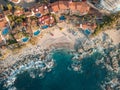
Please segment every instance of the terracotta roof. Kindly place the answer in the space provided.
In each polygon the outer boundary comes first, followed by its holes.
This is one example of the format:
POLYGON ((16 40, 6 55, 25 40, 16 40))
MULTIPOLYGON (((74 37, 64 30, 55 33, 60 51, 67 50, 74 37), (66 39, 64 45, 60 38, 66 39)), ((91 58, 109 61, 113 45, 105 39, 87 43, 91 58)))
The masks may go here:
POLYGON ((39 23, 45 25, 43 24, 48 25, 55 23, 54 22, 54 18, 52 16, 46 15, 39 18, 39 23))
POLYGON ((94 29, 98 26, 94 23, 85 23, 83 24, 82 25, 82 29, 87 30, 85 29, 96 30, 94 29))
POLYGON ((77 3, 73 2, 69 2, 69 8, 72 10, 77 10, 77 3))
POLYGON ((43 14, 47 12, 48 12, 47 6, 45 5, 38 5, 32 8, 32 9, 34 13, 39 13, 43 14))
POLYGON ((90 7, 86 2, 77 2, 77 10, 81 12, 79 13, 85 13, 89 11, 90 7))
POLYGON ((68 8, 72 10, 77 10, 81 12, 79 13, 87 13, 89 11, 90 7, 86 2, 76 2, 62 1, 57 1, 53 3, 52 2, 51 7, 54 12, 56 12, 60 10, 68 9, 68 8))
POLYGON ((58 3, 60 10, 68 9, 69 4, 68 3, 67 1, 62 2, 64 1, 59 1, 59 5, 58 3))
POLYGON ((59 7, 58 2, 55 2, 51 4, 52 11, 57 12, 58 12, 60 8, 59 7))
POLYGON ((0 28, 4 28, 6 26, 7 22, 5 18, 3 18, 0 22, 0 28))

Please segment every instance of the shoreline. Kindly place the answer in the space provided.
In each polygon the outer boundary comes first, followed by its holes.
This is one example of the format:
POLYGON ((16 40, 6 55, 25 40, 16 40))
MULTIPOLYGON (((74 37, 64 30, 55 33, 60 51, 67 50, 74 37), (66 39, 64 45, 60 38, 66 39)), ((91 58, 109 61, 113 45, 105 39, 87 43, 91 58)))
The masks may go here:
MULTIPOLYGON (((1 68, 3 68, 1 72, 1 76, 3 72, 6 72, 12 69, 10 68, 13 67, 18 62, 22 63, 19 65, 19 63, 17 67, 15 70, 25 70, 21 69, 21 66, 23 63, 24 58, 30 55, 34 57, 36 55, 40 56, 38 57, 40 58, 36 61, 35 62, 37 63, 37 61, 40 62, 42 61, 43 62, 47 60, 47 55, 49 55, 49 53, 55 50, 62 48, 69 49, 73 50, 72 54, 75 55, 75 58, 76 59, 80 60, 86 56, 90 55, 96 51, 96 50, 100 52, 103 53, 104 53, 103 50, 109 48, 115 47, 119 45, 120 45, 119 41, 116 45, 113 40, 112 41, 110 35, 107 35, 107 33, 102 33, 97 36, 93 38, 90 38, 85 35, 77 29, 73 29, 75 30, 79 33, 75 36, 67 31, 69 29, 65 27, 61 32, 58 28, 54 28, 46 29, 46 32, 52 30, 54 30, 51 32, 55 35, 53 36, 52 36, 48 33, 44 33, 43 37, 41 39, 39 34, 38 39, 38 43, 35 45, 29 44, 28 43, 26 47, 22 48, 19 53, 16 54, 16 53, 13 54, 8 56, 6 59, 7 60, 0 61, 1 63, 1 68), (93 50, 92 49, 92 48, 95 49, 95 51, 93 50), (80 55, 76 56, 78 54, 80 55)), ((47 65, 47 68, 52 68, 53 64, 54 65, 52 61, 50 65, 52 66, 47 65)), ((33 61, 34 60, 28 59, 30 60, 25 60, 25 62, 29 63, 33 61)), ((40 65, 33 63, 32 65, 36 67, 37 67, 40 65)), ((73 26, 69 24, 70 28, 74 28, 73 26)), ((118 54, 117 52, 114 54, 118 54)), ((75 66, 75 70, 77 70, 76 68, 75 66)), ((16 75, 20 73, 18 71, 18 73, 16 75)), ((9 74, 8 77, 9 79, 9 74)), ((62 25, 64 25, 63 23, 62 25)), ((46 61, 45 63, 47 63, 46 61)), ((13 71, 14 73, 14 69, 13 71)))
MULTIPOLYGON (((76 36, 72 35, 71 33, 67 32, 67 28, 65 28, 68 26, 70 25, 70 26, 71 29, 71 27, 74 28, 72 25, 69 24, 69 25, 66 25, 66 27, 65 26, 64 30, 61 31, 54 27, 46 30, 46 32, 50 31, 49 32, 51 31, 49 30, 53 30, 52 33, 56 35, 52 36, 48 33, 44 33, 46 35, 43 35, 42 39, 40 34, 37 38, 38 40, 36 41, 38 41, 36 45, 28 44, 24 47, 21 49, 17 49, 21 51, 16 52, 18 53, 17 54, 15 53, 9 54, 7 58, 4 60, 0 61, 1 63, 5 63, 4 66, 2 64, 1 67, 5 67, 6 69, 6 65, 8 67, 12 65, 13 64, 20 58, 22 58, 19 56, 23 56, 29 54, 33 54, 45 49, 49 49, 50 50, 58 48, 66 48, 70 49, 75 50, 75 44, 78 42, 79 44, 79 41, 76 40, 80 38, 82 39, 82 38, 86 39, 85 38, 87 39, 87 38, 83 33, 79 32, 80 33, 76 36), (9 65, 10 63, 11 65, 9 65)), ((115 35, 120 33, 120 31, 116 31, 116 32, 111 30, 109 31, 109 30, 104 32, 107 34, 108 34, 109 38, 112 39, 112 44, 117 45, 120 43, 119 38, 120 37, 115 37, 117 36, 115 35), (114 37, 110 37, 110 35, 113 33, 111 32, 114 32, 114 35, 111 35, 114 37), (115 39, 118 38, 117 40, 115 39)), ((103 32, 101 33, 97 36, 93 38, 89 38, 88 36, 88 39, 92 40, 94 40, 96 38, 102 38, 102 36, 103 32)), ((65 24, 64 22, 60 25, 64 25, 65 24)))

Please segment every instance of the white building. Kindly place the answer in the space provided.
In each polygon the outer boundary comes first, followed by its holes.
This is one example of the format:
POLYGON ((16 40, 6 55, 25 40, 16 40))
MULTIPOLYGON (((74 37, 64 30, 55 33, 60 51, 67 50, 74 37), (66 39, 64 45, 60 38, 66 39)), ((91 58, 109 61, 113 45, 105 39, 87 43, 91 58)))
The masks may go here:
POLYGON ((107 10, 111 12, 115 12, 120 11, 120 0, 100 0, 99 6, 102 7, 102 8, 107 10))

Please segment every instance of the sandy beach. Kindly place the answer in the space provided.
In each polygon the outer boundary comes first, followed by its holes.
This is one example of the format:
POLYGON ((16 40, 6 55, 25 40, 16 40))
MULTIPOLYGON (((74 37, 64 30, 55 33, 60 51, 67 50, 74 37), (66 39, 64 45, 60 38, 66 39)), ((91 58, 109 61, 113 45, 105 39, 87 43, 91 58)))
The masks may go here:
POLYGON ((113 44, 117 44, 120 43, 120 30, 112 29, 113 30, 108 30, 104 32, 107 33, 113 41, 113 44))

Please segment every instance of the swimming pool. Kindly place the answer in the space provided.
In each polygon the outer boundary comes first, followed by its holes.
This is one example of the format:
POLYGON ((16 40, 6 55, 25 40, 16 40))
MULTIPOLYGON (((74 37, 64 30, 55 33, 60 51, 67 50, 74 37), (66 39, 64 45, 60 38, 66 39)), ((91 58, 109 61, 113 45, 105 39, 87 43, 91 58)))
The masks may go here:
POLYGON ((87 29, 83 32, 87 35, 90 35, 91 33, 92 32, 88 29, 87 29))
POLYGON ((36 36, 40 34, 40 30, 38 30, 34 32, 34 36, 36 36))
POLYGON ((42 15, 39 13, 37 13, 36 16, 39 17, 42 15))
POLYGON ((65 16, 61 16, 60 15, 59 20, 65 20, 66 19, 65 16))
POLYGON ((6 28, 2 31, 2 35, 7 35, 9 33, 9 29, 7 28, 6 28))
POLYGON ((40 28, 44 29, 47 29, 48 27, 48 25, 45 25, 40 28))
POLYGON ((27 37, 26 37, 22 39, 22 42, 26 42, 30 39, 27 37))

